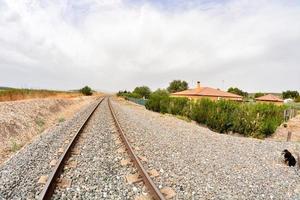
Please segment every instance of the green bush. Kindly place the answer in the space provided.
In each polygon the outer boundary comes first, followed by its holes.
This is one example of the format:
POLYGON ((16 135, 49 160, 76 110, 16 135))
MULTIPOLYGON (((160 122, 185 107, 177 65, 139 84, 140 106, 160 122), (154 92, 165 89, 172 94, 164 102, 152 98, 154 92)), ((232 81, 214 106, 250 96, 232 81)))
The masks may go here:
POLYGON ((169 110, 170 98, 166 96, 164 97, 163 98, 159 100, 159 105, 160 103, 159 108, 159 112, 164 113, 169 113, 169 110))
POLYGON ((167 91, 158 89, 158 90, 154 92, 150 95, 149 99, 146 104, 145 107, 150 110, 152 110, 158 112, 167 112, 168 110, 167 108, 169 104, 169 98, 170 100, 169 93, 167 91))
POLYGON ((239 106, 239 108, 232 114, 234 114, 234 118, 233 122, 232 131, 235 132, 240 133, 246 136, 251 136, 253 132, 254 133, 257 132, 259 128, 258 119, 259 115, 255 114, 254 113, 253 105, 249 104, 243 104, 239 106))
POLYGON ((197 100, 197 101, 192 103, 192 109, 191 107, 190 117, 191 119, 203 124, 206 124, 208 119, 210 109, 212 108, 213 102, 211 100, 204 98, 205 99, 197 100))
POLYGON ((129 98, 134 98, 138 99, 142 98, 142 96, 136 93, 127 92, 129 93, 125 93, 121 96, 124 96, 127 101, 129 98))
POLYGON ((239 107, 239 104, 235 102, 231 101, 223 100, 219 100, 221 101, 213 102, 212 109, 208 112, 209 114, 207 125, 217 131, 223 133, 228 132, 232 130, 233 124, 235 117, 234 113, 238 111, 239 107))
POLYGON ((122 91, 121 90, 116 94, 118 97, 126 95, 126 94, 131 92, 125 91, 127 90, 122 91))
POLYGON ((81 89, 80 90, 81 93, 87 96, 89 96, 93 94, 92 91, 92 89, 88 86, 86 86, 81 89))
POLYGON ((269 118, 265 118, 261 123, 261 125, 259 131, 260 135, 258 136, 268 136, 274 133, 279 124, 278 123, 275 118, 267 117, 269 118))
POLYGON ((160 90, 151 94, 146 106, 147 109, 163 113, 169 113, 178 116, 178 115, 187 117, 199 123, 207 125, 211 129, 222 133, 235 132, 247 136, 261 138, 266 137, 274 133, 276 129, 283 121, 283 112, 285 108, 284 106, 277 106, 273 104, 260 104, 262 103, 254 104, 240 103, 226 100, 214 101, 209 99, 189 100, 186 98, 171 97, 164 91, 160 90))
POLYGON ((184 110, 187 105, 189 100, 187 99, 189 98, 181 97, 172 97, 174 98, 170 98, 169 105, 169 112, 174 115, 184 115, 184 110))

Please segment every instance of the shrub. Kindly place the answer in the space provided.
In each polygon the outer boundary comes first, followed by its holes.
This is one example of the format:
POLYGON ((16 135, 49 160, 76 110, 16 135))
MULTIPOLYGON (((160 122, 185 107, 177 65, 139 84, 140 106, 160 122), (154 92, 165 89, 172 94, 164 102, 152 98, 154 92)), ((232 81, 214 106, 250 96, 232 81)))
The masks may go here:
POLYGON ((220 121, 215 121, 215 129, 222 133, 232 131, 233 123, 235 119, 236 121, 235 114, 235 113, 239 111, 239 103, 232 101, 222 100, 216 102, 216 108, 217 112, 212 113, 212 115, 216 115, 215 118, 216 118, 220 121))
POLYGON ((150 96, 142 91, 144 89, 137 89, 137 88, 141 88, 142 87, 137 87, 133 92, 128 91, 124 90, 126 91, 119 91, 117 94, 117 96, 123 96, 126 100, 130 100, 128 99, 131 98, 140 99, 144 97, 147 98, 150 96))
POLYGON ((283 122, 283 114, 284 106, 277 106, 273 104, 247 104, 224 100, 217 101, 213 101, 209 99, 189 100, 186 98, 170 97, 165 91, 159 90, 151 94, 146 106, 147 109, 163 113, 169 113, 178 116, 178 115, 187 117, 201 124, 206 124, 208 127, 221 133, 236 132, 246 136, 256 137, 260 138, 268 136, 275 132, 276 128, 283 122))
POLYGON ((235 118, 233 122, 232 131, 243 134, 243 135, 247 136, 251 136, 251 134, 257 132, 259 127, 258 120, 258 115, 253 112, 254 111, 253 106, 255 105, 246 104, 242 104, 244 105, 240 105, 234 114, 235 118))
POLYGON ((212 129, 222 133, 228 132, 232 130, 233 124, 235 117, 234 113, 237 112, 239 104, 235 102, 223 100, 217 101, 212 101, 208 99, 201 99, 199 103, 199 106, 196 112, 197 113, 196 117, 196 121, 200 123, 204 123, 205 124, 212 129))
POLYGON ((146 104, 145 107, 150 110, 158 112, 164 111, 162 112, 167 112, 167 108, 169 104, 169 93, 167 91, 158 89, 158 90, 154 92, 150 95, 149 99, 146 104))
POLYGON ((170 99, 169 97, 165 97, 161 99, 160 98, 159 105, 160 103, 159 108, 159 112, 163 113, 167 113, 171 112, 169 110, 170 99))
POLYGON ((119 96, 123 96, 128 93, 129 93, 129 92, 125 90, 123 91, 120 90, 116 95, 119 96))
POLYGON ((92 89, 88 86, 86 86, 81 89, 80 90, 81 93, 87 96, 93 95, 92 94, 92 89))
POLYGON ((174 98, 170 98, 169 105, 169 112, 174 115, 184 115, 184 110, 188 103, 188 98, 182 97, 172 97, 174 98))
POLYGON ((142 98, 142 96, 136 93, 127 92, 129 93, 125 93, 121 96, 124 96, 127 101, 129 98, 134 98, 138 99, 142 98))
POLYGON ((190 113, 190 117, 194 120, 200 123, 205 124, 207 123, 207 120, 213 104, 213 102, 209 99, 203 98, 205 99, 198 100, 192 104, 191 112, 190 113))
POLYGON ((266 136, 268 136, 274 133, 279 124, 278 123, 275 118, 267 117, 269 118, 265 118, 261 123, 259 131, 260 135, 258 135, 258 137, 261 136, 261 137, 266 136))

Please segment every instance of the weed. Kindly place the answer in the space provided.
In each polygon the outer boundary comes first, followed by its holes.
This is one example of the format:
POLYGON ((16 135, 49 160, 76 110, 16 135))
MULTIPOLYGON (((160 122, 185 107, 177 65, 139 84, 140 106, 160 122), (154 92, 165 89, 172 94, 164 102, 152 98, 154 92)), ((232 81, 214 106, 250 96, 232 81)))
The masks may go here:
POLYGON ((45 121, 43 119, 39 118, 38 117, 35 121, 36 124, 41 128, 45 125, 45 121))
POLYGON ((65 118, 64 117, 60 117, 58 120, 59 123, 61 123, 65 121, 65 118))
POLYGON ((177 115, 176 114, 176 118, 177 118, 184 121, 189 122, 191 122, 191 119, 185 116, 177 115))
POLYGON ((22 145, 18 143, 14 140, 13 141, 12 139, 11 144, 10 150, 13 152, 15 152, 19 150, 20 148, 21 150, 22 145))

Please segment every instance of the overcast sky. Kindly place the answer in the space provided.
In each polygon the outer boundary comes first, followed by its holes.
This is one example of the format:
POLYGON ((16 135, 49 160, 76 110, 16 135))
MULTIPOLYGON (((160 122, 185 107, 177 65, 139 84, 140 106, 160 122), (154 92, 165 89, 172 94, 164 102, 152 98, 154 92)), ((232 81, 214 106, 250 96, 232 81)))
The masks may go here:
POLYGON ((182 79, 189 82, 190 87, 194 87, 196 81, 200 80, 202 85, 224 89, 233 86, 238 87, 249 92, 260 91, 269 91, 278 92, 289 89, 300 90, 300 2, 296 0, 217 0, 213 1, 203 0, 150 0, 33 0, 0 0, 0 86, 63 89, 73 89, 88 85, 94 88, 106 91, 115 91, 123 89, 131 89, 138 85, 148 85, 152 89, 165 88, 172 79, 182 79))

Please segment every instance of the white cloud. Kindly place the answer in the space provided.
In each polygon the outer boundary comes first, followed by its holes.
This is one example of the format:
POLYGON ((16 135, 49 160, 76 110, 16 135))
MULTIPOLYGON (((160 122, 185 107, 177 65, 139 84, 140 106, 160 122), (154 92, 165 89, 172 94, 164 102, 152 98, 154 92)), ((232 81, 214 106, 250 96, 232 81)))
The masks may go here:
POLYGON ((93 0, 71 1, 65 1, 28 0, 24 1, 10 0, 0 1, 0 85, 55 88, 62 89, 78 88, 84 84, 88 84, 95 88, 107 90, 129 89, 140 84, 146 84, 153 88, 164 87, 173 79, 180 78, 192 82, 199 80, 204 84, 216 87, 222 87, 222 80, 225 80, 225 86, 237 86, 250 91, 279 91, 287 89, 295 89, 300 90, 300 69, 298 65, 300 58, 300 7, 296 1, 231 1, 222 4, 216 3, 195 6, 180 10, 176 9, 166 10, 154 6, 149 3, 138 4, 131 4, 116 0, 99 1, 93 0))

